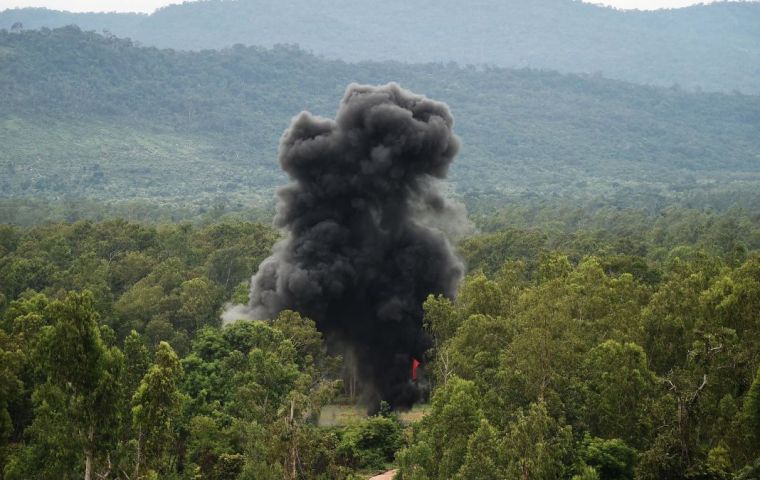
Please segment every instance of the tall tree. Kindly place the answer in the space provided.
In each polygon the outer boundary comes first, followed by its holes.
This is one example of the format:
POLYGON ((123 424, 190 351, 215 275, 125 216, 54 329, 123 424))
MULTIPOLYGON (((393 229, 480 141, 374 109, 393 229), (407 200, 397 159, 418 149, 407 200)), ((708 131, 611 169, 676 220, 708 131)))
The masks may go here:
POLYGON ((755 378, 748 392, 745 397, 742 414, 743 414, 743 421, 746 428, 748 438, 748 442, 751 452, 754 457, 760 458, 760 368, 758 368, 755 378))
MULTIPOLYGON (((113 441, 113 433, 117 429, 119 412, 114 407, 118 399, 120 386, 118 381, 123 363, 123 356, 116 347, 108 348, 101 339, 98 324, 98 316, 93 307, 93 295, 87 291, 81 293, 69 293, 63 300, 51 302, 44 312, 51 324, 42 329, 37 351, 39 362, 46 375, 46 382, 35 391, 37 416, 34 423, 43 422, 55 425, 73 441, 70 447, 78 451, 84 463, 84 480, 91 480, 95 475, 96 462, 100 462, 105 471, 109 471, 110 459, 109 451, 113 441)), ((44 429, 36 428, 35 432, 39 435, 45 435, 44 429)))
POLYGON ((652 430, 652 402, 658 385, 656 376, 648 369, 646 354, 640 346, 632 343, 621 344, 612 340, 608 340, 591 350, 587 355, 583 370, 587 374, 584 383, 588 395, 585 417, 592 433, 605 438, 622 438, 632 445, 641 446, 647 443, 647 437, 652 430))
POLYGON ((541 400, 530 405, 527 411, 519 411, 516 418, 509 426, 505 442, 505 453, 507 458, 509 477, 522 480, 549 480, 563 477, 567 467, 571 443, 571 427, 562 426, 548 414, 545 403, 541 400))
POLYGON ((482 419, 479 428, 470 437, 468 441, 467 451, 464 461, 455 478, 457 480, 497 480, 502 478, 501 473, 502 470, 499 461, 500 454, 499 449, 498 433, 489 423, 486 419, 482 419))
POLYGON ((137 447, 133 479, 138 479, 146 467, 158 472, 170 463, 166 459, 166 454, 175 437, 174 432, 174 423, 179 413, 184 398, 178 387, 183 372, 177 355, 167 342, 161 342, 156 352, 154 363, 143 378, 133 397, 132 417, 134 430, 137 436, 137 447))

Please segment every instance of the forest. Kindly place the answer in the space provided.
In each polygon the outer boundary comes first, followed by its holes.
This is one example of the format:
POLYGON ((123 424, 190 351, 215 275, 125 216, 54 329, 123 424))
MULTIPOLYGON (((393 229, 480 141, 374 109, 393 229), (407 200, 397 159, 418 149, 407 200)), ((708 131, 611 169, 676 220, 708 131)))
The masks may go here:
POLYGON ((221 51, 185 52, 138 47, 132 41, 71 28, 0 33, 0 222, 29 225, 46 220, 102 219, 115 216, 143 221, 195 220, 213 209, 244 214, 248 220, 262 220, 261 212, 271 211, 272 192, 284 179, 276 160, 278 140, 292 117, 304 109, 330 117, 349 82, 380 84, 392 81, 450 104, 463 147, 450 175, 451 188, 468 202, 545 199, 574 202, 613 198, 616 206, 658 208, 684 199, 697 208, 738 203, 753 208, 759 180, 760 102, 755 95, 699 93, 641 86, 593 76, 564 75, 555 72, 432 64, 411 65, 393 62, 346 63, 326 60, 293 47, 262 48, 237 46, 221 51), (262 211, 246 212, 252 205, 262 211))
POLYGON ((383 472, 402 480, 760 480, 760 63, 760 3, 728 2, 649 12, 623 11, 573 0, 401 1, 201 0, 138 14, 75 14, 35 8, 0 11, 0 480, 366 480, 383 472))
POLYGON ((151 46, 181 50, 223 49, 236 44, 271 47, 277 44, 296 44, 325 57, 353 62, 390 60, 419 63, 435 62, 558 70, 567 73, 599 74, 624 81, 668 87, 677 84, 689 90, 760 93, 757 67, 760 50, 760 6, 754 2, 732 1, 655 11, 619 10, 576 0, 475 0, 466 4, 455 0, 385 0, 381 6, 370 0, 333 0, 327 3, 304 0, 204 0, 166 6, 149 15, 130 13, 74 13, 41 8, 10 9, 0 13, 0 28, 11 29, 14 25, 29 29, 56 28, 75 24, 86 30, 105 31, 151 46))
POLYGON ((576 207, 532 209, 514 207, 472 216, 478 229, 460 240, 456 248, 469 267, 456 299, 430 296, 424 304, 424 323, 434 343, 422 364, 430 388, 422 420, 411 421, 390 410, 335 426, 318 422, 321 407, 351 403, 345 359, 328 354, 322 336, 311 320, 289 310, 268 321, 239 321, 222 327, 218 315, 226 302, 246 302, 249 278, 279 235, 263 224, 227 220, 201 223, 141 224, 115 219, 0 229, 0 478, 315 479, 366 478, 369 473, 396 466, 400 479, 649 479, 760 479, 760 260, 760 215, 736 208, 720 214, 674 206, 653 215, 638 209, 614 209, 590 213, 576 207))

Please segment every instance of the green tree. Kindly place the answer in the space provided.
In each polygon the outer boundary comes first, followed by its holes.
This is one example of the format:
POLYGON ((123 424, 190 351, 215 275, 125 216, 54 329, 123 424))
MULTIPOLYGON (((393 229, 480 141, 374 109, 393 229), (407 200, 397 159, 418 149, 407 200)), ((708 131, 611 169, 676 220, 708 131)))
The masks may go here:
POLYGON ((299 366, 304 366, 310 363, 320 363, 326 359, 326 355, 322 341, 322 335, 317 329, 314 321, 306 317, 302 317, 299 313, 289 310, 282 310, 272 322, 272 327, 281 332, 293 345, 297 353, 297 358, 299 366))
POLYGON ((648 438, 652 431, 652 405, 658 385, 657 379, 648 367, 647 356, 641 347, 632 343, 621 344, 611 339, 594 348, 587 354, 583 370, 585 374, 584 384, 588 393, 585 409, 585 420, 593 434, 607 438, 621 438, 633 445, 639 446, 647 444, 648 438))
POLYGON ((462 466, 466 458, 470 436, 480 428, 480 422, 483 416, 479 400, 480 396, 474 383, 457 377, 453 377, 434 393, 430 412, 423 420, 412 445, 398 454, 402 478, 452 479, 462 466))
POLYGON ((499 449, 500 443, 498 433, 485 418, 481 419, 480 426, 470 437, 468 441, 467 452, 462 465, 454 478, 457 480, 497 480, 502 478, 502 467, 500 464, 500 454, 499 449))
POLYGON ((158 347, 153 364, 143 378, 132 400, 132 414, 133 428, 137 439, 134 472, 133 478, 138 478, 148 468, 158 472, 165 471, 168 464, 165 456, 175 438, 174 426, 182 404, 183 396, 179 389, 179 384, 183 373, 178 357, 167 342, 161 342, 158 347))
POLYGON ((180 284, 179 291, 180 306, 177 314, 178 326, 192 332, 205 325, 219 325, 219 309, 221 305, 223 290, 211 281, 204 277, 197 277, 180 284))
POLYGON ((583 465, 580 472, 572 477, 572 480, 600 480, 600 476, 593 467, 587 465, 583 465))
POLYGON ((569 463, 568 458, 571 452, 571 430, 569 426, 563 426, 549 415, 544 401, 539 401, 530 405, 527 411, 519 411, 514 421, 509 424, 504 445, 507 465, 507 471, 510 477, 522 480, 547 480, 561 478, 566 472, 569 463))
POLYGON ((745 396, 743 405, 742 414, 743 423, 747 436, 748 443, 750 447, 751 457, 760 457, 760 368, 758 368, 755 378, 749 390, 745 396))
POLYGON ((593 438, 586 436, 580 449, 580 456, 585 465, 592 467, 597 476, 601 480, 633 480, 634 476, 634 469, 637 455, 637 451, 620 439, 614 439, 608 440, 600 438, 593 438))
POLYGON ((196 416, 191 419, 189 429, 189 437, 187 447, 187 470, 193 472, 194 478, 214 480, 233 480, 241 473, 245 456, 236 451, 234 441, 235 434, 234 429, 224 424, 230 423, 230 418, 217 412, 216 417, 206 416, 196 416))
POLYGON ((337 454, 342 464, 358 469, 379 469, 393 461, 394 455, 402 444, 402 433, 401 426, 397 418, 377 415, 346 428, 338 445, 337 454))
POLYGON ((0 329, 0 467, 6 464, 6 447, 14 431, 13 419, 9 411, 10 404, 17 402, 23 390, 23 382, 19 377, 20 369, 23 364, 23 356, 16 343, 4 330, 0 329))
POLYGON ((130 398, 136 391, 143 377, 147 372, 150 366, 150 354, 141 335, 134 330, 124 339, 123 353, 125 361, 124 380, 124 390, 130 398))
POLYGON ((93 296, 90 292, 76 293, 71 292, 63 300, 51 302, 44 312, 50 324, 42 329, 37 350, 38 359, 46 377, 46 382, 35 390, 36 416, 32 431, 37 438, 47 434, 45 426, 55 426, 49 431, 62 433, 72 440, 65 445, 78 453, 84 464, 84 480, 95 478, 98 462, 105 471, 110 470, 109 454, 118 425, 119 410, 112 408, 117 405, 121 386, 118 381, 123 363, 123 356, 116 347, 107 348, 101 340, 97 314, 93 308, 93 296))

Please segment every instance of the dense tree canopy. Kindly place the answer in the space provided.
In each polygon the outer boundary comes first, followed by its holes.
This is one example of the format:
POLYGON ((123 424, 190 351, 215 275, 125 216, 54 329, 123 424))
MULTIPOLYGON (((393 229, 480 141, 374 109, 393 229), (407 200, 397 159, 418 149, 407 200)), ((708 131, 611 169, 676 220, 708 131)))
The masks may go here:
POLYGON ((516 197, 533 200, 602 198, 616 206, 645 206, 654 209, 677 200, 715 209, 743 198, 744 204, 757 209, 758 151, 760 147, 760 96, 696 93, 673 89, 638 86, 594 76, 561 75, 555 72, 432 64, 370 63, 351 64, 323 59, 293 47, 264 48, 236 46, 220 51, 186 52, 141 48, 130 41, 69 28, 0 33, 0 172, 0 221, 25 225, 47 219, 51 209, 58 220, 97 219, 112 216, 167 222, 192 216, 217 216, 255 203, 261 210, 270 211, 274 187, 284 181, 277 160, 277 142, 292 117, 304 109, 331 117, 349 82, 384 83, 391 81, 449 104, 456 120, 454 129, 464 143, 450 175, 456 191, 474 205, 516 197))
POLYGON ((421 419, 383 410, 376 416, 336 425, 317 421, 326 403, 352 401, 351 370, 329 352, 313 321, 289 310, 268 321, 238 321, 222 327, 219 317, 224 302, 247 300, 247 272, 254 270, 277 237, 268 227, 235 222, 147 226, 118 220, 0 229, 0 478, 237 479, 355 479, 395 464, 402 479, 719 479, 755 479, 760 455, 760 360, 758 219, 736 210, 724 215, 671 208, 664 217, 651 218, 635 210, 570 218, 561 211, 543 210, 527 224, 532 215, 511 210, 476 219, 486 231, 461 240, 458 247, 471 268, 455 299, 430 296, 424 304, 425 324, 434 345, 423 360, 420 380, 431 394, 421 419))

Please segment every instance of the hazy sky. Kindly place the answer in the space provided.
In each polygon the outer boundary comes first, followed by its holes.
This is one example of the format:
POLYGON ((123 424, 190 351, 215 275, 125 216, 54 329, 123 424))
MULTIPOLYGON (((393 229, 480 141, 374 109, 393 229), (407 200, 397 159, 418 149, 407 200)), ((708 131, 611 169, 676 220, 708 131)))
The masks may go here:
MULTIPOLYGON (((34 6, 61 10, 78 11, 129 11, 150 12, 159 7, 173 3, 182 3, 177 0, 0 0, 0 11, 9 8, 34 6)), ((629 8, 648 9, 680 7, 698 3, 709 3, 713 0, 706 0, 702 2, 690 0, 595 0, 590 3, 599 3, 620 8, 629 8)))

